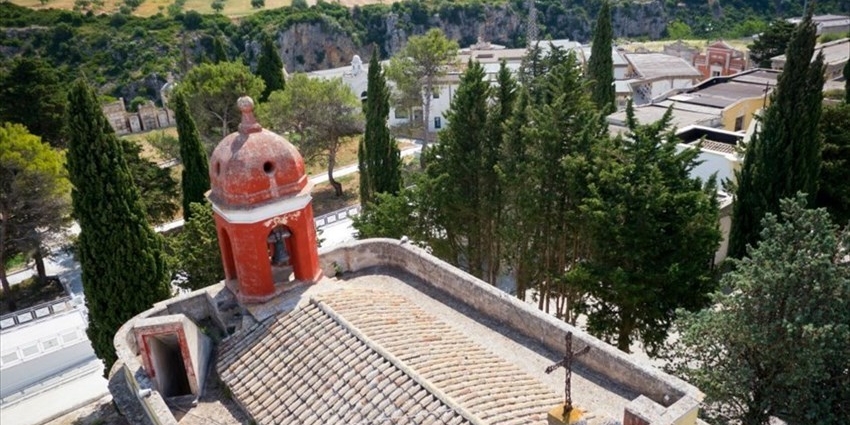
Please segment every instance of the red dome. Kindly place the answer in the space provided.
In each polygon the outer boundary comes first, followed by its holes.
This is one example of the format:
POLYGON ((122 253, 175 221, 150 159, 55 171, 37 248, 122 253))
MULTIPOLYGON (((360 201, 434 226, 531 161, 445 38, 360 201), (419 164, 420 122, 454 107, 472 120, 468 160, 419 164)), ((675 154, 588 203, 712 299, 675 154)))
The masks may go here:
POLYGON ((307 184, 308 180, 305 174, 303 158, 295 147, 283 137, 275 133, 264 129, 256 121, 253 114, 253 101, 248 97, 242 97, 237 102, 242 113, 242 120, 239 126, 239 131, 226 136, 217 146, 210 159, 211 199, 214 203, 238 207, 260 204, 299 193, 307 184))

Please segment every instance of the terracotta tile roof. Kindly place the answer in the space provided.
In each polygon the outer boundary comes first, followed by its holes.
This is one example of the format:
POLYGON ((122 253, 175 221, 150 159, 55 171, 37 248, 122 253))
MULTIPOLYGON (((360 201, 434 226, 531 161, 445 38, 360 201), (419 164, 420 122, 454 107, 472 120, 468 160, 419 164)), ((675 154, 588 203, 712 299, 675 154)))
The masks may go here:
POLYGON ((269 318, 238 338, 231 338, 221 344, 217 366, 221 377, 229 387, 235 399, 259 424, 335 424, 412 423, 454 424, 470 423, 463 416, 351 333, 317 304, 313 302, 288 314, 269 318))
POLYGON ((732 154, 736 153, 736 146, 726 143, 718 142, 710 140, 702 140, 702 148, 705 149, 721 153, 732 154))
POLYGON ((322 299, 335 311, 344 317, 371 339, 392 353, 424 378, 461 404, 484 423, 512 423, 523 424, 546 423, 546 412, 563 400, 523 371, 477 344, 400 295, 382 291, 361 289, 357 291, 347 290, 323 295, 322 299))
POLYGON ((545 424, 547 411, 562 401, 560 397, 518 367, 484 348, 401 295, 383 290, 360 288, 356 290, 345 289, 319 295, 306 306, 266 320, 248 332, 221 343, 217 367, 222 378, 230 387, 233 395, 258 423, 436 423, 545 424))

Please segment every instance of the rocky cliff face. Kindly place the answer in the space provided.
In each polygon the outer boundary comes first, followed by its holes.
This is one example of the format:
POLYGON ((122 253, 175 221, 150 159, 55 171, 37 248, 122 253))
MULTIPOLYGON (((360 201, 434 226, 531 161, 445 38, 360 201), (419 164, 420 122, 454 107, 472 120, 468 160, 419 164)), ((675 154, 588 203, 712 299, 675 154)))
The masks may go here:
MULTIPOLYGON (((510 3, 496 6, 488 4, 477 10, 461 10, 444 14, 436 13, 428 17, 425 22, 415 22, 414 17, 404 13, 388 12, 377 25, 371 28, 371 40, 366 36, 349 34, 330 20, 316 23, 300 23, 278 31, 277 38, 281 56, 289 72, 318 70, 348 65, 354 55, 358 53, 366 62, 371 51, 370 44, 376 42, 385 56, 391 56, 402 48, 409 36, 423 33, 433 27, 440 27, 449 38, 456 40, 462 47, 471 45, 480 37, 487 41, 512 47, 517 47, 525 43, 525 13, 515 10, 510 3)), ((660 38, 666 27, 667 13, 661 0, 653 0, 644 2, 620 4, 612 10, 612 22, 615 37, 647 37, 651 39, 660 38)), ((571 9, 552 9, 539 11, 541 36, 556 39, 567 38, 583 42, 589 42, 594 18, 585 13, 576 13, 571 9)))

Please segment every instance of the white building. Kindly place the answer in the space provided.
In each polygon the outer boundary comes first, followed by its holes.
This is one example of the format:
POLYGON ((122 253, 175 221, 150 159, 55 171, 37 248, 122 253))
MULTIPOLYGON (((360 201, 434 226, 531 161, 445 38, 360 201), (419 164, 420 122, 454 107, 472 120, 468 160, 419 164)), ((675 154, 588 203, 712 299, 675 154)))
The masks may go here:
MULTIPOLYGON (((691 87, 702 75, 685 61, 677 57, 657 53, 637 54, 627 54, 613 46, 611 52, 613 64, 618 109, 623 109, 628 99, 633 98, 636 104, 644 104, 674 89, 691 87)), ((518 71, 523 59, 528 52, 527 48, 510 49, 479 40, 479 42, 458 52, 457 65, 439 80, 432 95, 428 127, 431 132, 439 131, 447 125, 445 114, 457 89, 462 74, 469 60, 477 61, 482 65, 489 81, 495 82, 502 60, 515 75, 518 71)), ((364 65, 360 57, 355 55, 350 66, 311 72, 307 75, 317 78, 341 78, 361 100, 367 97, 368 65, 364 65)), ((544 53, 554 46, 575 54, 580 63, 586 64, 592 48, 571 40, 547 40, 538 42, 544 53)), ((389 126, 395 126, 422 119, 422 108, 414 108, 409 111, 390 107, 389 126)))
POLYGON ((646 104, 672 90, 692 87, 702 78, 702 74, 682 58, 659 53, 628 53, 624 55, 629 64, 630 77, 627 81, 633 92, 633 100, 636 105, 646 104))

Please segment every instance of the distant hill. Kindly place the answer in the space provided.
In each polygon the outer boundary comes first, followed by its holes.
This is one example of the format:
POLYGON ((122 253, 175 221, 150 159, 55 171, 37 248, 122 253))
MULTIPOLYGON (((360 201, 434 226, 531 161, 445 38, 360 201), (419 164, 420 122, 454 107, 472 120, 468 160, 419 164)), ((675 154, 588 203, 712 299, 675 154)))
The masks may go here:
MULTIPOLYGON (((273 34, 288 72, 307 71, 347 65, 355 53, 367 59, 373 43, 378 45, 384 58, 396 53, 410 36, 438 27, 462 46, 468 46, 481 37, 488 41, 513 47, 526 45, 526 0, 413 0, 348 7, 343 3, 323 2, 310 6, 272 8, 291 0, 266 0, 266 7, 235 20, 221 14, 203 14, 191 9, 196 3, 209 7, 210 0, 184 0, 176 5, 170 0, 121 0, 125 6, 120 13, 79 12, 53 9, 37 10, 5 2, 0 3, 0 69, 8 69, 8 62, 18 55, 37 55, 49 60, 69 81, 82 73, 99 86, 101 93, 130 100, 138 96, 158 100, 158 91, 169 76, 179 78, 192 66, 211 56, 214 37, 224 42, 231 59, 254 65, 263 33, 273 34), (136 4, 136 13, 155 11, 151 17, 139 17, 128 11, 127 2, 136 4)), ((710 2, 703 0, 646 0, 642 1, 615 1, 612 12, 615 37, 623 39, 654 40, 665 38, 672 27, 692 38, 709 39, 719 37, 736 38, 760 32, 772 18, 797 15, 803 6, 779 1, 753 0, 729 0, 710 2)), ((589 41, 599 5, 599 0, 536 0, 540 38, 589 41)), ((850 0, 819 0, 817 13, 850 13, 850 0)), ((48 8, 71 4, 73 0, 45 0, 48 8)), ((225 14, 234 6, 250 0, 225 0, 225 14)), ((42 7, 39 0, 13 0, 37 8, 42 7)), ((103 0, 104 8, 116 8, 118 0, 103 0)), ((373 0, 350 0, 354 2, 369 2, 373 0)))

